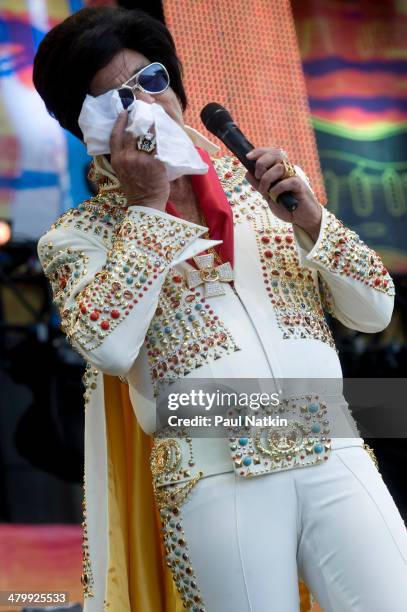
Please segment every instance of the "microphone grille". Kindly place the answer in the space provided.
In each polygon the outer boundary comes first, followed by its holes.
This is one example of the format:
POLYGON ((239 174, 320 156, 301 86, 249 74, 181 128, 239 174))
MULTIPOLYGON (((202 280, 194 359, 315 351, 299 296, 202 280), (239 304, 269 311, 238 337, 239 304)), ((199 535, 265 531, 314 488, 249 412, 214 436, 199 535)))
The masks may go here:
POLYGON ((211 102, 206 105, 201 111, 200 116, 203 123, 208 130, 212 133, 216 135, 219 130, 228 122, 233 122, 232 118, 229 112, 221 105, 215 102, 211 102))

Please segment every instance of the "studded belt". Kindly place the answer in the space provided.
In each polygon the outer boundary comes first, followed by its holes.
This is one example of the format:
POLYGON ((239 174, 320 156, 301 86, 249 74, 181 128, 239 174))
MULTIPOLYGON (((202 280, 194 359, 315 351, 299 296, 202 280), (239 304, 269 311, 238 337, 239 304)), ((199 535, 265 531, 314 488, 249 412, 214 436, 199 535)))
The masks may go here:
POLYGON ((159 507, 179 506, 200 478, 232 471, 241 477, 253 477, 285 470, 321 464, 327 461, 332 450, 345 446, 362 446, 363 442, 345 421, 340 424, 348 437, 339 439, 332 439, 332 412, 328 409, 327 402, 317 395, 305 395, 284 400, 277 406, 264 409, 256 414, 257 421, 250 425, 244 425, 242 410, 235 408, 228 410, 226 417, 230 419, 229 426, 225 425, 222 437, 195 437, 193 429, 168 427, 156 432, 150 459, 155 495, 159 507), (238 416, 242 424, 237 423, 238 416))
POLYGON ((331 452, 332 442, 330 437, 331 425, 327 403, 317 395, 307 395, 281 400, 280 405, 264 407, 253 415, 233 407, 227 414, 231 423, 227 429, 229 434, 228 442, 234 467, 240 476, 249 477, 289 469, 308 466, 327 461, 331 452))

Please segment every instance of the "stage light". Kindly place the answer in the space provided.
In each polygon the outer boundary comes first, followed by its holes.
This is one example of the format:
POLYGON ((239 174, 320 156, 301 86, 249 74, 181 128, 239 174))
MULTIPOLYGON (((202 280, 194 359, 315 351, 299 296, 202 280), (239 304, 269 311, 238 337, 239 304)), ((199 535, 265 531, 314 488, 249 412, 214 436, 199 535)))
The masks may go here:
POLYGON ((5 219, 0 219, 0 246, 2 246, 6 244, 10 241, 12 233, 11 230, 11 225, 9 221, 5 219))

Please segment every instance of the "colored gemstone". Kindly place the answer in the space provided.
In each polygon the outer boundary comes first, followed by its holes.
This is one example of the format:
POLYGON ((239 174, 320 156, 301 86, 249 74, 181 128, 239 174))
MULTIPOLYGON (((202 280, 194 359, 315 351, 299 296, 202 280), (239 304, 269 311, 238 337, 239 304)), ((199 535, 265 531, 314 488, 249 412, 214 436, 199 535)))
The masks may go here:
POLYGON ((318 453, 318 454, 322 453, 324 449, 322 444, 318 443, 314 445, 314 452, 318 453))
POLYGON ((108 321, 102 321, 100 325, 102 329, 106 330, 109 329, 110 325, 108 321))
POLYGON ((245 457, 243 460, 243 464, 246 466, 248 466, 252 463, 252 459, 249 457, 245 457))
POLYGON ((263 236, 261 239, 261 240, 264 244, 268 244, 270 242, 270 238, 267 236, 263 236))
POLYGON ((90 319, 94 321, 95 321, 99 318, 99 314, 95 311, 90 314, 90 319))
POLYGON ((244 446, 248 444, 248 438, 239 438, 239 444, 242 446, 244 446))
POLYGON ((111 311, 111 314, 112 318, 116 319, 120 317, 120 311, 116 309, 115 309, 111 311))
POLYGON ((318 412, 319 408, 319 404, 313 402, 308 405, 308 411, 312 413, 314 413, 318 412))

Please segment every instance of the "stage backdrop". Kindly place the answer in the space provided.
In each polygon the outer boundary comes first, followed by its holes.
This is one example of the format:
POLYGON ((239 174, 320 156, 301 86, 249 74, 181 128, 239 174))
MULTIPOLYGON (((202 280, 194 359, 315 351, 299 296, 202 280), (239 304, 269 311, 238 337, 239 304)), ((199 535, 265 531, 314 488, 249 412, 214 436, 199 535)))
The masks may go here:
POLYGON ((321 0, 294 0, 292 2, 312 115, 328 198, 328 206, 384 257, 386 263, 393 272, 407 272, 407 26, 407 4, 406 0, 353 1, 321 0))
POLYGON ((78 140, 60 128, 56 121, 49 116, 41 99, 34 89, 32 82, 32 68, 33 58, 39 43, 44 35, 50 28, 73 12, 82 8, 82 0, 1 0, 0 10, 0 217, 12 221, 14 238, 21 240, 28 239, 37 239, 62 212, 89 196, 84 170, 88 161, 85 148, 78 140))
POLYGON ((325 202, 325 194, 310 115, 306 89, 291 8, 289 0, 215 0, 164 0, 163 4, 166 23, 173 35, 185 70, 185 82, 189 103, 186 115, 186 122, 213 138, 203 127, 199 117, 201 109, 209 102, 219 102, 228 108, 237 123, 255 146, 281 146, 308 174, 321 201, 325 202))

